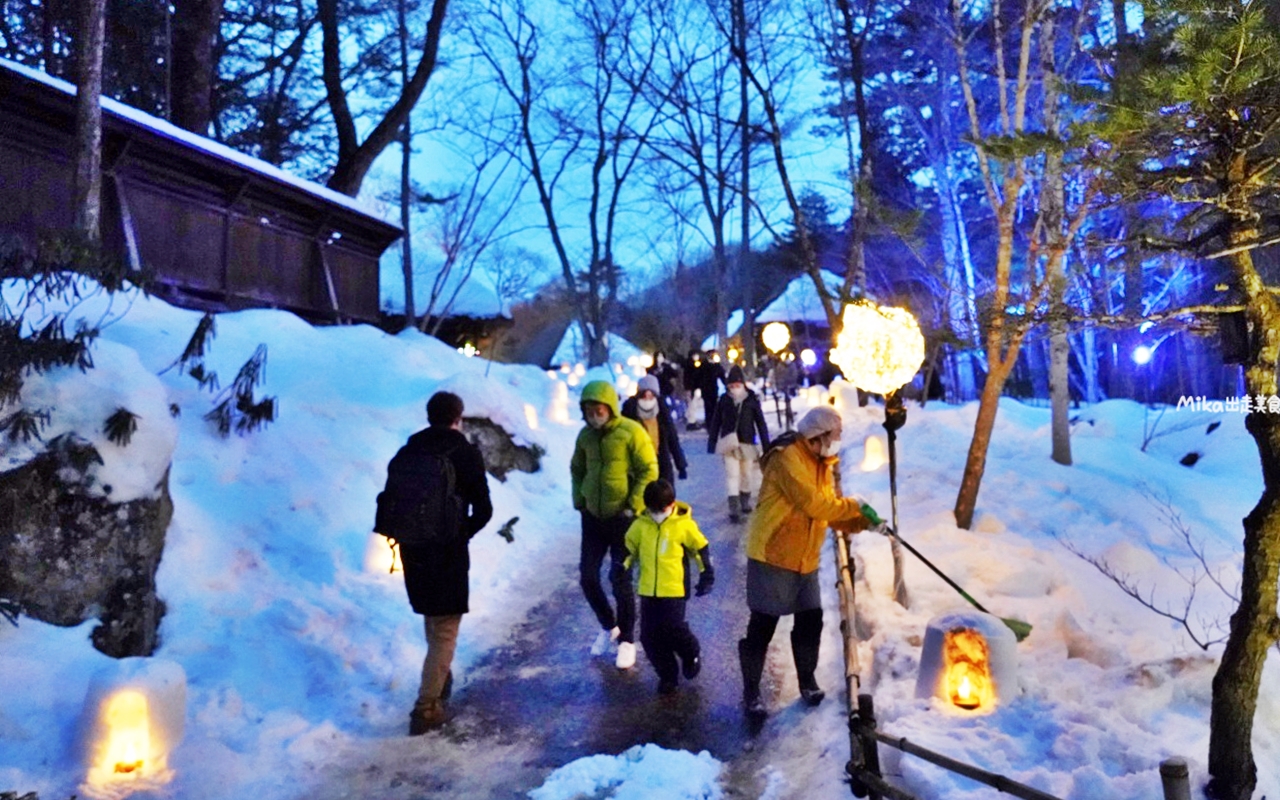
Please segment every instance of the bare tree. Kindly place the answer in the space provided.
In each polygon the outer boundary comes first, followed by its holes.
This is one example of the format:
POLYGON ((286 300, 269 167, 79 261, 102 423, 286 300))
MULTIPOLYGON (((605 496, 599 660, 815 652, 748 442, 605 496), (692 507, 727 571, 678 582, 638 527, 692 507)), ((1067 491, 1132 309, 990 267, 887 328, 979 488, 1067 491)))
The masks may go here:
POLYGON ((421 46, 421 55, 411 77, 392 105, 361 142, 345 85, 342 60, 343 40, 339 0, 317 0, 318 14, 323 35, 323 79, 338 138, 338 161, 328 182, 328 187, 352 196, 357 195, 368 171, 377 157, 400 136, 412 110, 425 90, 435 70, 449 0, 434 0, 421 46))
MULTIPOLYGON (((735 189, 742 162, 738 127, 729 117, 734 61, 730 55, 729 42, 716 37, 670 37, 664 38, 647 94, 647 101, 662 113, 657 127, 648 141, 657 161, 652 166, 655 177, 655 193, 671 210, 682 227, 696 231, 711 249, 713 268, 711 286, 715 329, 721 342, 726 339, 729 312, 727 227, 729 214, 738 203, 735 189), (687 192, 696 196, 697 216, 682 199, 687 192)), ((668 13, 667 25, 676 30, 692 30, 711 25, 705 5, 669 3, 653 5, 654 13, 668 13)))
POLYGON ((1000 398, 1026 336, 1050 292, 1068 248, 1084 222, 1093 197, 1090 192, 1069 216, 1058 216, 1053 205, 1035 210, 1032 234, 1023 253, 1014 254, 1023 240, 1018 229, 1028 188, 1043 174, 1046 153, 1062 150, 1055 105, 1042 102, 1038 127, 1028 117, 1034 114, 1032 86, 1043 79, 1043 60, 1037 65, 1036 46, 1053 50, 1056 41, 1051 15, 1058 13, 1052 0, 1025 0, 1018 28, 1013 33, 1005 30, 1006 14, 1001 0, 993 0, 981 26, 969 22, 979 16, 961 0, 951 0, 954 45, 957 56, 959 77, 970 122, 970 133, 988 203, 994 215, 997 235, 993 289, 985 321, 985 345, 989 371, 980 399, 976 422, 954 510, 957 526, 967 528, 971 525, 1000 398), (991 114, 985 114, 977 99, 970 43, 973 37, 984 30, 990 34, 991 64, 982 66, 993 74, 997 103, 991 114), (1014 276, 1015 261, 1028 265, 1024 275, 1014 276), (1042 127, 1052 120, 1053 129, 1042 127), (1044 118, 1046 109, 1054 115, 1044 118))
POLYGON ((658 113, 641 101, 662 38, 661 16, 645 13, 645 4, 635 0, 581 0, 572 7, 569 20, 561 20, 571 29, 558 37, 532 15, 524 0, 491 0, 482 21, 472 26, 473 42, 503 92, 516 108, 515 123, 523 164, 534 187, 565 284, 573 298, 586 338, 589 362, 594 366, 606 361, 608 329, 618 300, 620 269, 614 254, 623 194, 658 119, 658 113), (560 179, 568 173, 584 174, 588 190, 585 200, 556 193, 560 179), (586 229, 586 256, 572 255, 565 234, 574 224, 586 229), (553 59, 540 56, 544 36, 551 36, 557 51, 553 59))
MULTIPOLYGON (((776 15, 770 17, 771 25, 765 26, 761 21, 768 11, 773 11, 765 1, 748 8, 744 6, 741 13, 746 17, 743 28, 756 34, 745 42, 735 35, 737 27, 720 16, 716 16, 716 23, 721 32, 731 43, 731 50, 740 70, 760 98, 764 116, 763 130, 772 152, 776 175, 782 189, 794 228, 803 268, 813 281, 834 339, 840 329, 839 298, 834 298, 822 280, 816 244, 798 192, 792 179, 785 146, 788 124, 784 117, 783 106, 789 81, 800 54, 784 46, 791 33, 783 30, 776 15)), ((762 213, 762 222, 777 237, 777 232, 762 213)))

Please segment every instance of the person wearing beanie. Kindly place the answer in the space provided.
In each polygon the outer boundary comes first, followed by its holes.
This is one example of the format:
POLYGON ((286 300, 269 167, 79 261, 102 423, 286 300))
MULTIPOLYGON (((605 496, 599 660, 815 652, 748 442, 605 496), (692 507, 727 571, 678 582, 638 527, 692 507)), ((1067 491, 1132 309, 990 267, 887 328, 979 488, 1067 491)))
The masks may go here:
POLYGON ((642 425, 620 415, 616 390, 610 382, 596 380, 583 386, 580 404, 585 425, 578 435, 570 464, 573 505, 581 514, 580 586, 602 629, 591 649, 593 655, 603 654, 612 641, 618 644, 616 667, 630 670, 636 659, 635 639, 636 605, 630 574, 624 564, 626 558, 625 535, 632 520, 644 510, 643 489, 658 477, 658 467, 652 441, 642 425), (611 606, 601 584, 600 571, 606 554, 610 556, 609 577, 617 609, 611 606))
POLYGON ((621 409, 623 417, 637 421, 645 428, 653 442, 656 453, 660 478, 674 484, 677 472, 681 480, 687 479, 687 460, 680 443, 670 409, 660 390, 660 381, 655 375, 647 374, 639 379, 637 393, 624 402, 621 409))
POLYGON ((832 479, 833 466, 837 463, 842 433, 841 417, 833 407, 819 406, 806 413, 797 423, 797 434, 784 437, 763 457, 763 476, 758 505, 748 527, 746 551, 748 557, 746 594, 750 615, 746 636, 737 643, 744 685, 743 700, 748 716, 764 716, 765 706, 760 693, 760 681, 771 640, 781 616, 794 615, 791 645, 802 699, 811 706, 819 704, 825 695, 815 679, 823 621, 818 574, 820 553, 828 526, 848 532, 863 531, 880 520, 873 509, 854 498, 836 496, 832 479))
POLYGON ((768 448, 770 440, 766 420, 757 394, 747 386, 742 368, 735 364, 726 377, 727 393, 720 398, 708 423, 708 453, 721 454, 725 467, 725 479, 730 521, 736 523, 741 521, 742 515, 751 512, 751 494, 760 484, 759 458, 763 450, 768 448))

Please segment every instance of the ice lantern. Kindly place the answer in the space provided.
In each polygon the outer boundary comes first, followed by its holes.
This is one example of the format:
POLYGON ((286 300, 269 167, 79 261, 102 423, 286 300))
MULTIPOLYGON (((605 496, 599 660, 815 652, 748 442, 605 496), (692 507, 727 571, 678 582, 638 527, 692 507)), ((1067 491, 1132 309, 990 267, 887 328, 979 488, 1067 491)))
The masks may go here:
POLYGON ((94 677, 87 692, 80 731, 83 755, 86 760, 86 778, 80 789, 85 796, 99 800, 117 800, 136 792, 154 790, 168 783, 174 775, 168 765, 168 756, 183 738, 186 709, 186 676, 181 666, 172 661, 138 657, 113 662, 94 677))
POLYGON ((925 634, 916 691, 916 697, 940 699, 948 708, 984 713, 992 711, 1000 701, 1009 701, 1017 691, 1016 639, 1013 633, 998 617, 970 610, 962 610, 938 616, 929 621, 925 634))

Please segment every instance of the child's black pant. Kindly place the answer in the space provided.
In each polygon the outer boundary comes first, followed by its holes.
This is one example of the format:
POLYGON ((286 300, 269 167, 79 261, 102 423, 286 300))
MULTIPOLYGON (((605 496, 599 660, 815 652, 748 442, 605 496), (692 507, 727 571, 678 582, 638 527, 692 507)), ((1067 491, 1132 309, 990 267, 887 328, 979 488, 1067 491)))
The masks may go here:
POLYGON ((685 620, 687 598, 668 598, 640 597, 640 639, 646 656, 663 682, 675 682, 679 674, 678 656, 681 661, 687 664, 700 655, 700 644, 685 620))

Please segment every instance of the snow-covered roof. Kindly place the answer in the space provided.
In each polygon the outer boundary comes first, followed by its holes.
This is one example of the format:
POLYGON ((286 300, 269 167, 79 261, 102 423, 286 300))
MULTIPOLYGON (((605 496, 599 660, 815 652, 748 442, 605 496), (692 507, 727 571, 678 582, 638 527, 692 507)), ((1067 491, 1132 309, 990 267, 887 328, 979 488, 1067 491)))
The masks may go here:
MULTIPOLYGON (((574 322, 568 326, 550 362, 550 366, 584 364, 588 361, 584 338, 580 323, 574 322)), ((615 333, 608 333, 609 362, 620 364, 628 364, 630 359, 643 355, 643 351, 635 345, 615 333)))
MULTIPOLYGON (((802 274, 789 283, 783 293, 756 316, 756 323, 761 324, 776 321, 789 323, 800 321, 825 325, 828 321, 812 278, 807 274, 802 274)), ((823 269, 820 273, 824 283, 832 294, 837 296, 843 283, 843 277, 823 269)))
MULTIPOLYGON (((745 319, 745 315, 743 310, 739 309, 732 312, 729 317, 727 323, 727 330, 730 337, 734 336, 739 331, 743 324, 745 319)), ((713 333, 702 341, 701 348, 704 351, 722 349, 718 337, 718 333, 713 333)))
MULTIPOLYGON (((145 128, 156 134, 280 182, 285 183, 310 194, 386 224, 394 224, 375 208, 361 201, 314 182, 303 179, 267 162, 245 154, 223 144, 178 127, 169 122, 117 101, 104 96, 101 100, 103 112, 145 128)), ((76 96, 77 87, 66 81, 0 57, 0 67, 70 96, 76 96)))
MULTIPOLYGON (((504 310, 497 293, 484 276, 473 273, 459 288, 460 277, 454 275, 447 279, 445 289, 430 312, 434 315, 463 316, 478 318, 490 318, 504 316, 504 310)), ((399 313, 404 311, 404 284, 400 254, 393 248, 383 253, 380 266, 382 295, 380 302, 383 308, 399 313)), ((425 313, 435 275, 415 274, 415 307, 418 314, 425 313)))

